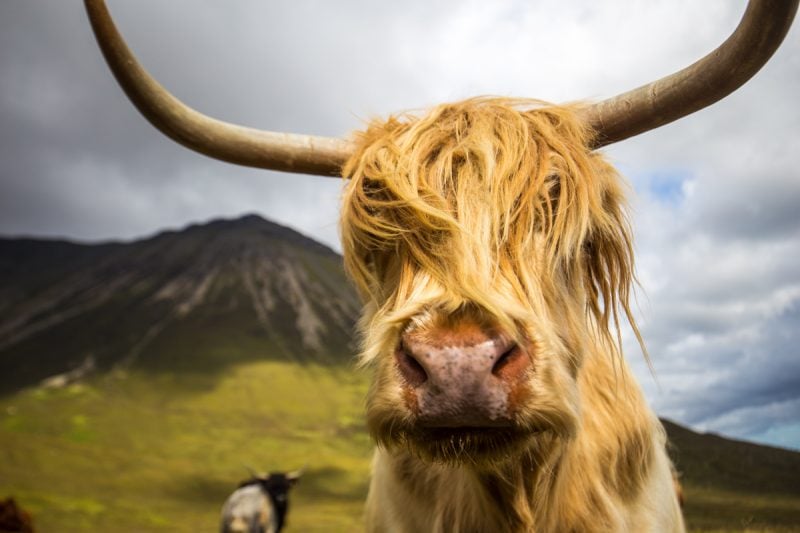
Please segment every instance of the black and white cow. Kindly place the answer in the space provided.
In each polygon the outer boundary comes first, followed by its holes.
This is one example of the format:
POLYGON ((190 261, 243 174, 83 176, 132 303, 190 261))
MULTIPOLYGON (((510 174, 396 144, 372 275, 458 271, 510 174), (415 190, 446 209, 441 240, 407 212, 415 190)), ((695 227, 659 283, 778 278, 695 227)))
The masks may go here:
POLYGON ((275 472, 265 475, 255 475, 249 479, 240 483, 239 487, 229 496, 222 509, 221 533, 279 533, 285 524, 288 510, 288 493, 290 488, 296 484, 303 471, 297 471, 288 473, 275 472))

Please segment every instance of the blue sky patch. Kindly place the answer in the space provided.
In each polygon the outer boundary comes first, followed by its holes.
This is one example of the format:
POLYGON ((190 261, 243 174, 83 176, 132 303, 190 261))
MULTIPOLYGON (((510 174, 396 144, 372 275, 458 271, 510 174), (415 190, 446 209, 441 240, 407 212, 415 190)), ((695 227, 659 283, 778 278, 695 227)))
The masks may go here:
POLYGON ((692 178, 690 171, 686 169, 665 169, 644 173, 633 174, 633 184, 638 194, 649 196, 654 198, 661 203, 671 205, 677 205, 683 202, 684 196, 684 183, 692 178))

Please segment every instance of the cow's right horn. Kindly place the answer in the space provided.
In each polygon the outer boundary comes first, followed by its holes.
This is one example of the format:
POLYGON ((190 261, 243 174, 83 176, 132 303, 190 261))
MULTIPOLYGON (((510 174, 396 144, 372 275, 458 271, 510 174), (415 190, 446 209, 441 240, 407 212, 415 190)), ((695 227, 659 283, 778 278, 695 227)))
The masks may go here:
POLYGON ((648 84, 590 106, 584 110, 584 118, 596 132, 595 149, 636 135, 669 123, 717 102, 743 85, 767 62, 782 42, 791 25, 798 7, 798 0, 750 0, 744 15, 733 34, 715 50, 693 64, 675 73, 648 84))

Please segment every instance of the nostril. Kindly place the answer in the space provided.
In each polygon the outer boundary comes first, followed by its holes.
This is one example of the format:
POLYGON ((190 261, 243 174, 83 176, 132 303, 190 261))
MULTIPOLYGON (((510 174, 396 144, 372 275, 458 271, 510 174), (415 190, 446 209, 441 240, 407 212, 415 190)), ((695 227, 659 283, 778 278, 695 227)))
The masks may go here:
POLYGON ((512 357, 512 353, 517 349, 516 345, 513 346, 500 355, 493 365, 492 372, 493 374, 497 374, 504 367, 509 363, 509 359, 512 357))
POLYGON ((396 350, 395 357, 397 366, 401 374, 408 384, 414 387, 418 387, 427 381, 428 376, 425 370, 419 362, 401 346, 396 350))
POLYGON ((494 364, 492 370, 492 374, 506 381, 517 381, 525 371, 528 365, 528 358, 524 352, 517 345, 513 345, 500 356, 494 364))

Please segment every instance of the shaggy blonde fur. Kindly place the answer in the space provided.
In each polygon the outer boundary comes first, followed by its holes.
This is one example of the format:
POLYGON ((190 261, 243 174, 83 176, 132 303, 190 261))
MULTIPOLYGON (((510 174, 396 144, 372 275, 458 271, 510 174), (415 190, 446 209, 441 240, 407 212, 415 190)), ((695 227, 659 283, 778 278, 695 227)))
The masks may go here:
POLYGON ((621 177, 602 157, 589 149, 591 134, 575 116, 575 108, 546 106, 537 102, 482 98, 437 107, 422 118, 407 116, 373 124, 357 138, 358 148, 343 170, 349 180, 344 197, 341 222, 345 264, 366 304, 361 323, 364 363, 376 368, 367 406, 368 426, 379 444, 367 508, 368 529, 374 531, 681 531, 682 527, 660 424, 646 405, 619 351, 619 313, 628 319, 639 337, 629 307, 633 270, 632 246, 621 177), (532 359, 523 402, 514 415, 512 437, 478 443, 454 438, 447 446, 431 445, 416 431, 413 414, 404 403, 402 386, 392 356, 404 331, 425 332, 444 320, 475 322, 514 338, 532 359))

